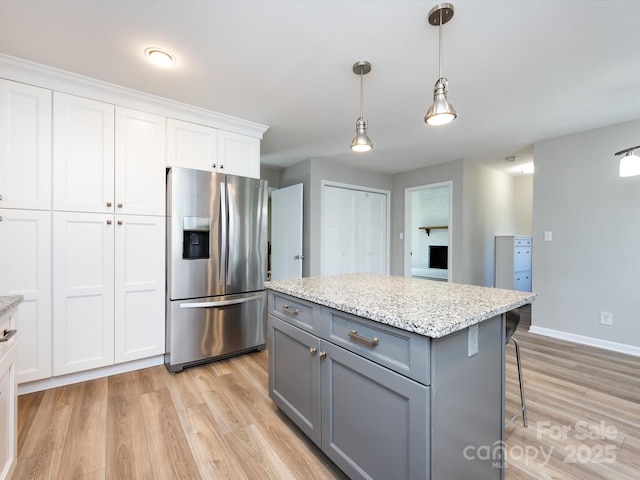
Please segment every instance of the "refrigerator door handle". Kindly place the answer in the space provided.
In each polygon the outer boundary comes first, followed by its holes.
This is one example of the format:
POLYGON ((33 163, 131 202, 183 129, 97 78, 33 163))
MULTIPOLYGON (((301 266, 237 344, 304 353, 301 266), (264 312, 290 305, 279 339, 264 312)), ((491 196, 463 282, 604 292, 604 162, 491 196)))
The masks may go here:
POLYGON ((180 304, 179 309, 197 308, 207 308, 216 307, 246 303, 251 301, 263 299, 263 294, 253 295, 253 296, 236 299, 225 300, 209 302, 188 303, 180 304))
POLYGON ((227 232, 227 225, 228 221, 227 208, 227 204, 226 181, 224 182, 220 182, 220 218, 221 232, 220 255, 219 284, 223 285, 227 284, 228 272, 227 232))

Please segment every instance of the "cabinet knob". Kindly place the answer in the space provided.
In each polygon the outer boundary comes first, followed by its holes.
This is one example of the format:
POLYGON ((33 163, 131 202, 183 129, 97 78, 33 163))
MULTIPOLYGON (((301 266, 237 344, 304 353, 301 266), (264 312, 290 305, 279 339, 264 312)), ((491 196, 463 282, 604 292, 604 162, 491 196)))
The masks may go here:
POLYGON ((1 215, 0 217, 0 221, 4 220, 3 219, 1 215))
POLYGON ((108 220, 106 221, 107 225, 111 225, 112 224, 112 220, 108 220))
POLYGON ((312 347, 309 349, 311 356, 315 356, 317 353, 317 348, 312 347))
POLYGON ((321 352, 319 356, 320 359, 323 360, 325 359, 327 355, 326 352, 321 352))
POLYGON ((123 221, 122 220, 118 220, 117 223, 118 225, 122 225, 123 223, 123 221))
POLYGON ((0 201, 3 199, 1 194, 0 197, 0 201))
POLYGON ((219 168, 222 169, 224 168, 224 165, 220 165, 219 168))
POLYGON ((109 207, 113 206, 112 205, 112 202, 106 202, 106 206, 109 207))
POLYGON ((123 206, 123 204, 122 203, 118 203, 117 206, 118 208, 122 208, 123 206))
POLYGON ((212 164, 212 168, 216 169, 214 168, 216 168, 216 164, 214 164, 216 163, 212 164))

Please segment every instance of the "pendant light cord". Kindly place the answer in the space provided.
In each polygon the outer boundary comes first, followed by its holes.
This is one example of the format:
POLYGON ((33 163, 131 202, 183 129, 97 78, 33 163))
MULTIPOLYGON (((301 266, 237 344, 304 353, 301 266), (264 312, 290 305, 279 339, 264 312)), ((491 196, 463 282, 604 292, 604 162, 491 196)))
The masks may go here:
POLYGON ((364 117, 363 116, 363 67, 361 67, 360 72, 360 118, 364 117))
POLYGON ((443 10, 441 7, 439 14, 440 14, 439 33, 439 78, 442 78, 442 14, 443 10))

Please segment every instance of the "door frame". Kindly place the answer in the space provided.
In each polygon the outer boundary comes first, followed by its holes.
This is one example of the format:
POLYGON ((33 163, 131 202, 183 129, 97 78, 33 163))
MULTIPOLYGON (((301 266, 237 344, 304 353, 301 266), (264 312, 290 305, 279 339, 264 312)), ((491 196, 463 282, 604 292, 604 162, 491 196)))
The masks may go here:
POLYGON ((448 238, 448 257, 447 282, 451 282, 453 267, 452 257, 453 247, 452 241, 453 193, 453 181, 446 181, 406 188, 405 191, 405 199, 404 203, 405 207, 404 234, 404 277, 411 277, 411 242, 413 233, 412 224, 412 204, 411 197, 414 192, 447 186, 449 187, 449 200, 448 231, 449 240, 448 238))
POLYGON ((377 188, 326 180, 321 180, 320 184, 321 188, 320 201, 320 234, 321 238, 320 251, 320 274, 323 275, 323 261, 322 256, 324 246, 322 240, 324 237, 324 225, 325 217, 324 206, 325 186, 334 187, 366 192, 382 194, 386 196, 386 246, 385 274, 389 274, 390 270, 390 207, 391 191, 377 188))

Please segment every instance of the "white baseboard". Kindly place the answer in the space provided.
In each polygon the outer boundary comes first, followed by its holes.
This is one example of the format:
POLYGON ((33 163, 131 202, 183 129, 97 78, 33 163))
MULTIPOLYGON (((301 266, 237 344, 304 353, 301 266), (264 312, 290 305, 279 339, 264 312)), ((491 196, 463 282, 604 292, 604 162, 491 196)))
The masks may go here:
POLYGON ((596 347, 608 350, 640 357, 640 347, 629 345, 571 333, 532 325, 528 331, 532 333, 555 338, 572 342, 596 347))
POLYGON ((57 377, 52 377, 21 384, 18 385, 18 395, 26 394, 81 382, 141 369, 164 364, 164 355, 156 356, 124 363, 86 371, 69 374, 57 377))

